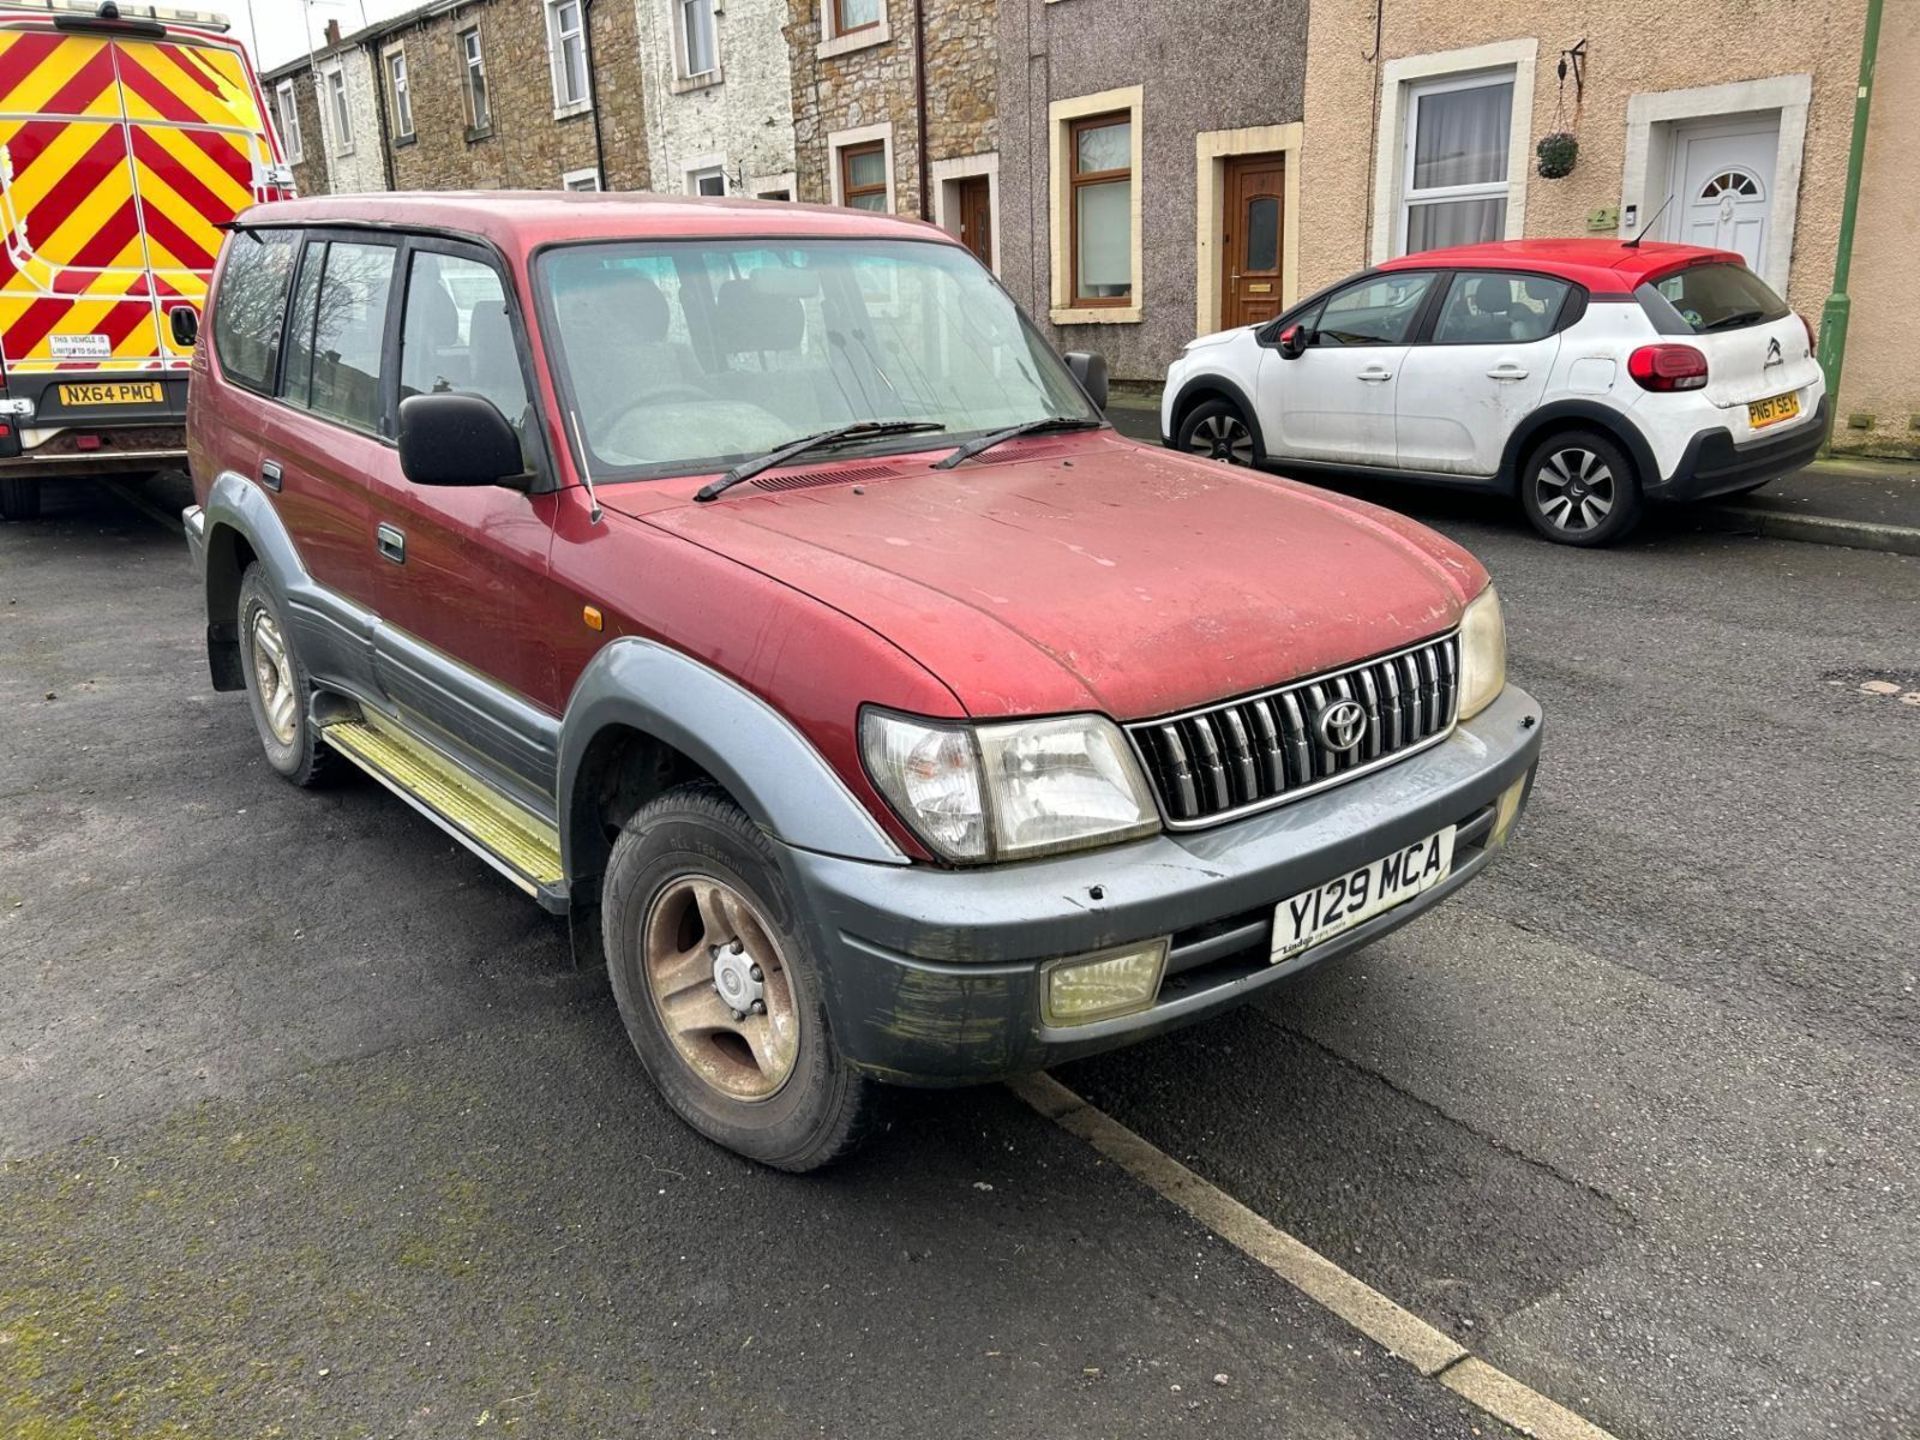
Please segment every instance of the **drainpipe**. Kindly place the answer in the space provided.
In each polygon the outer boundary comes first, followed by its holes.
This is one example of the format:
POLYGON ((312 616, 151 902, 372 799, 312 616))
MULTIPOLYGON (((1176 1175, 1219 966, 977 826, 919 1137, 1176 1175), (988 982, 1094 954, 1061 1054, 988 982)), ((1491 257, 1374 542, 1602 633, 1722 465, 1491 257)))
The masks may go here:
POLYGON ((1848 291, 1851 257, 1857 214, 1883 0, 1868 0, 1847 176, 1835 265, 1833 289, 1823 305, 1817 357, 1825 375, 1827 392, 1837 410, 1851 302, 1848 291))
POLYGON ((931 221, 932 213, 928 153, 928 94, 926 80, 925 0, 914 0, 914 71, 916 118, 919 216, 924 221, 931 221))
POLYGON ((597 182, 602 191, 607 189, 601 122, 601 91, 596 73, 592 29, 594 0, 582 0, 582 27, 583 59, 588 78, 592 100, 590 115, 597 182))
POLYGON ((396 175, 387 114, 388 101, 385 68, 380 53, 380 35, 363 39, 361 48, 368 57, 373 81, 375 104, 375 115, 385 188, 389 193, 396 189, 396 175))

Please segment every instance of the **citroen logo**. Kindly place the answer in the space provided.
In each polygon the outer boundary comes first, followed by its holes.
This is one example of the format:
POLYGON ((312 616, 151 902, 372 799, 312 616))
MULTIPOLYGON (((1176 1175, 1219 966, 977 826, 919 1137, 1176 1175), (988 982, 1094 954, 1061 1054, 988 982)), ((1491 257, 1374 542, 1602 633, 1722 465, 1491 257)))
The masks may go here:
POLYGON ((1361 705, 1350 699, 1336 699, 1323 707, 1314 718, 1314 729, 1322 745, 1337 753, 1345 753, 1355 748, 1365 735, 1368 719, 1366 712, 1361 705))
POLYGON ((1763 370, 1783 363, 1783 355, 1779 340, 1775 339, 1770 339, 1763 366, 1763 370))

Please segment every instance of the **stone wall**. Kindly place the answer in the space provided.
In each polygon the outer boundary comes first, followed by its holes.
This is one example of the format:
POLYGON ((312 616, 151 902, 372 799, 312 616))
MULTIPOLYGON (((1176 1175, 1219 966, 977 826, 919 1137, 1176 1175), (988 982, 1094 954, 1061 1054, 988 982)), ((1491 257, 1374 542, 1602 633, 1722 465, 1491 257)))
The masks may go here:
POLYGON ((779 176, 795 169, 791 70, 785 34, 789 0, 728 0, 714 20, 719 78, 704 84, 682 77, 675 27, 675 0, 633 0, 646 76, 647 141, 652 189, 664 193, 684 193, 689 165, 717 156, 726 174, 728 193, 746 193, 751 182, 779 176))
POLYGON ((280 132, 277 88, 282 81, 292 79, 296 110, 302 144, 302 159, 292 165, 296 192, 302 196, 330 193, 330 181, 327 147, 324 141, 312 69, 304 61, 297 69, 282 68, 261 79, 261 87, 267 98, 269 112, 282 145, 283 153, 287 153, 288 137, 280 132))
MULTIPOLYGON (((833 0, 788 0, 787 42, 791 58, 793 118, 800 196, 803 200, 830 203, 834 191, 828 138, 836 132, 890 123, 896 213, 920 215, 922 183, 918 171, 918 122, 913 75, 915 7, 912 0, 886 0, 886 40, 839 54, 822 55, 823 7, 833 0)), ((998 94, 996 0, 924 0, 927 60, 928 157, 932 161, 993 151, 997 144, 996 98, 998 94)))

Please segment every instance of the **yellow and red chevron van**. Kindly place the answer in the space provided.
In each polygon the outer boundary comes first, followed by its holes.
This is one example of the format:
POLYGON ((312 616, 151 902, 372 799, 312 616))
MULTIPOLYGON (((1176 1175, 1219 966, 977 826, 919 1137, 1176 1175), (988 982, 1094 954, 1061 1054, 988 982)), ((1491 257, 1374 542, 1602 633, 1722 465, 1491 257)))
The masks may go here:
POLYGON ((227 221, 254 202, 290 197, 291 177, 265 119, 265 105, 248 57, 219 15, 115 0, 0 0, 0 518, 23 519, 38 514, 41 482, 64 475, 151 470, 182 462, 189 348, 174 341, 170 311, 201 306, 227 221))

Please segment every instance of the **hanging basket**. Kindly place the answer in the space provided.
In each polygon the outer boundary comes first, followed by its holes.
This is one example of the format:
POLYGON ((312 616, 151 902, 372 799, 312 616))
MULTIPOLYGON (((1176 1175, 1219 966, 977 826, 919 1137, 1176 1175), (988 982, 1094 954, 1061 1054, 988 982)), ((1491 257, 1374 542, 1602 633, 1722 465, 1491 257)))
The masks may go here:
POLYGON ((1543 178, 1552 180, 1565 177, 1574 169, 1578 153, 1578 141, 1571 132, 1557 131, 1541 137, 1536 147, 1538 173, 1543 178))

